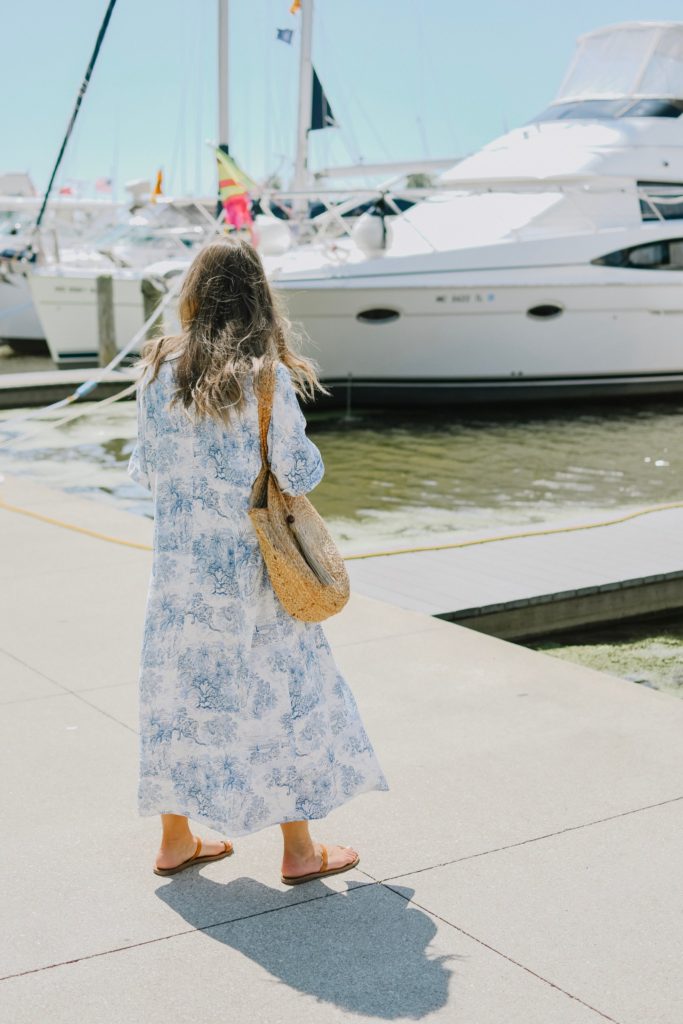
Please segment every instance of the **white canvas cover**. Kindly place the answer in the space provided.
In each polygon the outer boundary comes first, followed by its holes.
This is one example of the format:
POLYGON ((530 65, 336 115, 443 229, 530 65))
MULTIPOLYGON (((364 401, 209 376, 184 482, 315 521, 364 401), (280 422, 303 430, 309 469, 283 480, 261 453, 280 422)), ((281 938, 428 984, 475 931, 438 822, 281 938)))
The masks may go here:
POLYGON ((650 98, 683 99, 683 23, 633 23, 603 29, 580 38, 575 56, 554 102, 559 103, 587 99, 650 98))

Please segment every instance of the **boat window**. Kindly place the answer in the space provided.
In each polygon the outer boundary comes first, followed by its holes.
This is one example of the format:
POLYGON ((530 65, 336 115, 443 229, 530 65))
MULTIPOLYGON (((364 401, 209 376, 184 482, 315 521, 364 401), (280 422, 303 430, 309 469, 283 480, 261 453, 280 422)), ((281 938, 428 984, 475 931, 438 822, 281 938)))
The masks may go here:
POLYGON ((358 313, 355 318, 360 322, 376 324, 392 322, 400 318, 400 313, 394 309, 384 308, 373 308, 358 313))
POLYGON ((633 104, 619 116, 626 117, 661 117, 676 118, 682 113, 681 105, 677 106, 675 101, 660 99, 642 99, 633 104))
POLYGON ((656 267, 668 262, 668 247, 666 243, 657 243, 638 247, 629 252, 627 258, 628 265, 637 267, 650 268, 656 267))
POLYGON ((552 319, 558 317, 563 312, 563 308, 553 303, 547 303, 532 307, 527 310, 527 316, 533 319, 552 319))
POLYGON ((574 120, 614 119, 628 117, 661 117, 674 118, 683 113, 683 100, 650 98, 646 99, 627 98, 607 100, 592 99, 553 104, 529 123, 533 123, 556 120, 574 120))
POLYGON ((612 119, 618 116, 620 110, 626 106, 625 100, 588 100, 552 105, 535 118, 534 122, 567 119, 594 119, 607 118, 612 119))
POLYGON ((670 239, 636 246, 610 253, 593 260, 592 264, 616 267, 638 269, 683 270, 683 239, 670 239))
POLYGON ((683 218, 683 183, 638 181, 637 186, 641 193, 646 193, 647 199, 641 197, 640 202, 641 219, 645 221, 660 220, 670 220, 683 218))

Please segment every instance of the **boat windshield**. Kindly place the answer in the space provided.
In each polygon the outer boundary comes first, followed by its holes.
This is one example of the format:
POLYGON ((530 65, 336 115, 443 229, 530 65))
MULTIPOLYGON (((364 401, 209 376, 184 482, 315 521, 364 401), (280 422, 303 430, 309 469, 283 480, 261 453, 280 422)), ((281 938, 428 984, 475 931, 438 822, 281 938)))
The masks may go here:
POLYGON ((552 105, 535 118, 530 123, 559 120, 592 120, 643 117, 653 117, 676 118, 683 112, 683 100, 675 100, 647 98, 649 99, 590 100, 576 101, 552 105))
MULTIPOLYGON (((614 26, 590 33, 579 39, 575 55, 553 105, 569 106, 578 102, 602 100, 606 101, 648 99, 660 104, 666 101, 683 99, 683 23, 649 23, 645 22, 614 26)), ((678 116, 671 113, 656 113, 629 114, 629 116, 678 116)), ((589 116, 626 116, 595 113, 589 116)))

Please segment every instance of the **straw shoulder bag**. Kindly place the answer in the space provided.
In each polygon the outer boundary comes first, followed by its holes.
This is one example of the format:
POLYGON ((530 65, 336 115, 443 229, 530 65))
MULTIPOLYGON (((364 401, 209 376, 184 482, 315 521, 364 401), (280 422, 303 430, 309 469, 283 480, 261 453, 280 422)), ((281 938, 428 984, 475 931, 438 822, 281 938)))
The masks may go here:
POLYGON ((295 496, 284 494, 270 468, 267 443, 276 378, 275 363, 270 363, 261 372, 257 389, 261 468, 252 488, 249 511, 273 589, 286 611, 297 619, 310 622, 321 621, 340 611, 349 599, 349 579, 343 560, 322 518, 305 495, 295 496))

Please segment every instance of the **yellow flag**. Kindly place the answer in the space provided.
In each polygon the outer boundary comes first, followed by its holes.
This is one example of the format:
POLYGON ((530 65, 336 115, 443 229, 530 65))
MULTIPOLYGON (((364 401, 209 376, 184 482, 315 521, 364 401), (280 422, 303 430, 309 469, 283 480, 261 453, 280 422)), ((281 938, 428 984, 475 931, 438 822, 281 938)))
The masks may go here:
POLYGON ((301 0, 293 0, 290 9, 290 14, 294 15, 300 10, 301 6, 301 0))
POLYGON ((246 173, 242 171, 233 159, 221 150, 217 148, 216 155, 218 166, 220 198, 222 202, 232 197, 245 194, 250 190, 257 189, 257 185, 246 173))

